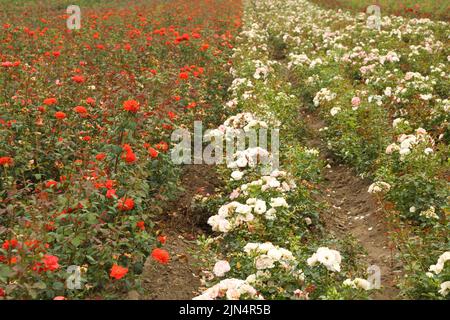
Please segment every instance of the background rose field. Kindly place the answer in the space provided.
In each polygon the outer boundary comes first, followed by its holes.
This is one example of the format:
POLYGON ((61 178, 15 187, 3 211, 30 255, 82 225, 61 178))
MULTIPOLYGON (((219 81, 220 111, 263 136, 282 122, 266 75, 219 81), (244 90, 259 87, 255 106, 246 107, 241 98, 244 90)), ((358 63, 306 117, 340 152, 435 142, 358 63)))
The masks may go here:
POLYGON ((368 3, 294 0, 108 1, 77 1, 81 11, 81 29, 67 29, 67 1, 0 1, 0 299, 124 299, 137 292, 138 298, 185 299, 448 299, 450 290, 449 191, 449 26, 444 4, 412 6, 413 10, 394 9, 390 1, 382 2, 379 30, 370 26, 365 9, 368 3), (210 137, 225 138, 237 131, 279 130, 280 167, 268 171, 262 157, 274 158, 275 137, 264 148, 249 146, 234 155, 232 163, 184 166, 173 163, 171 153, 176 144, 170 138, 175 129, 193 130, 194 121, 200 121, 210 137))

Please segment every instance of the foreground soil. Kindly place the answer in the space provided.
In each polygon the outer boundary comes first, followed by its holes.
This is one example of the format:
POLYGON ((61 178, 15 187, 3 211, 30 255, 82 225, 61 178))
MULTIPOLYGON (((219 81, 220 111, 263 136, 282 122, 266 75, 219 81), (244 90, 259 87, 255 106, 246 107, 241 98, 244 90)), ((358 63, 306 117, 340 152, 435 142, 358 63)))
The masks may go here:
POLYGON ((395 264, 395 246, 389 238, 389 226, 386 219, 383 215, 383 206, 367 191, 371 183, 368 179, 363 179, 358 176, 351 167, 341 163, 329 153, 324 143, 319 137, 319 129, 325 126, 324 122, 317 116, 308 112, 303 112, 302 116, 309 130, 309 146, 319 149, 322 158, 329 164, 323 171, 323 180, 319 186, 320 194, 319 199, 327 204, 327 209, 322 214, 325 226, 329 231, 338 237, 350 236, 356 239, 365 250, 367 255, 364 259, 370 265, 379 266, 381 273, 381 290, 374 295, 374 299, 389 300, 398 298, 399 289, 395 286, 402 267, 395 264))
POLYGON ((163 300, 188 300, 197 295, 197 291, 200 286, 199 271, 196 259, 193 254, 197 251, 196 238, 209 230, 204 221, 191 213, 190 206, 193 198, 199 194, 204 196, 212 194, 219 183, 213 167, 205 165, 189 165, 184 168, 181 184, 184 191, 177 199, 171 203, 157 222, 157 229, 161 230, 167 237, 167 241, 163 248, 169 251, 172 260, 166 265, 161 265, 150 257, 146 262, 143 274, 143 285, 145 294, 141 297, 130 297, 136 299, 163 300))

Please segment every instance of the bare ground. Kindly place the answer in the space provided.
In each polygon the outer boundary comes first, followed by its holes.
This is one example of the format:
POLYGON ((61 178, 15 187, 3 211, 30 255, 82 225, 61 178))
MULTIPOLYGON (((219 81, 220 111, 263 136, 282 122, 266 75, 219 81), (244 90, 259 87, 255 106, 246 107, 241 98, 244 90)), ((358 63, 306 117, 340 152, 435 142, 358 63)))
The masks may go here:
POLYGON ((322 213, 326 228, 339 237, 350 235, 357 239, 367 253, 365 259, 369 265, 377 265, 381 271, 381 289, 373 295, 373 299, 389 300, 398 298, 399 289, 395 286, 402 267, 394 264, 395 246, 389 239, 389 227, 386 219, 383 215, 382 205, 367 191, 371 182, 367 179, 360 178, 351 167, 337 162, 328 151, 324 143, 319 137, 319 129, 325 126, 324 122, 314 114, 303 112, 302 116, 308 128, 310 138, 308 142, 309 147, 314 147, 320 150, 321 156, 331 167, 323 169, 323 180, 319 187, 321 200, 328 204, 329 209, 322 213))
POLYGON ((206 195, 213 194, 219 182, 212 167, 205 165, 189 165, 184 168, 181 185, 184 191, 177 200, 170 204, 165 212, 157 222, 157 229, 161 230, 163 234, 167 236, 167 241, 164 247, 169 253, 171 257, 170 262, 164 265, 158 263, 150 257, 146 262, 142 276, 145 295, 140 299, 159 300, 188 300, 193 298, 197 293, 200 283, 195 257, 191 254, 197 250, 196 238, 200 235, 205 233, 201 220, 193 216, 190 210, 190 205, 193 197, 198 194, 206 195))

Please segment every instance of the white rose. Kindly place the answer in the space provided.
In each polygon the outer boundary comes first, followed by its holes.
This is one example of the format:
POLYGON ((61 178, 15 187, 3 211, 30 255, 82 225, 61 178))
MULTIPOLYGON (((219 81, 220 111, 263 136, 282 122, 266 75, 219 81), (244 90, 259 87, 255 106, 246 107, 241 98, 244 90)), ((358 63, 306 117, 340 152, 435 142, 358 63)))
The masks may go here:
POLYGON ((274 249, 270 249, 267 253, 267 256, 271 258, 276 261, 280 260, 282 256, 282 252, 279 250, 275 248, 274 249))
POLYGON ((275 248, 273 244, 269 242, 266 242, 259 245, 259 250, 262 252, 267 252, 272 249, 275 248))
POLYGON ((262 214, 266 212, 267 208, 266 206, 266 202, 262 200, 257 200, 255 204, 254 209, 255 213, 260 214, 262 214))
POLYGON ((433 153, 433 149, 431 148, 426 148, 424 151, 424 153, 428 155, 432 153, 433 153))
POLYGON ((440 293, 443 297, 447 296, 447 295, 450 290, 450 281, 445 281, 447 282, 443 282, 440 286, 439 294, 440 293))
POLYGON ((235 170, 237 171, 233 171, 231 174, 232 179, 237 180, 235 181, 241 180, 244 174, 244 172, 239 171, 235 170))
POLYGON ((241 168, 246 167, 248 163, 247 159, 245 157, 241 157, 236 161, 236 165, 241 168))
POLYGON ((341 110, 341 108, 339 107, 334 107, 330 110, 330 114, 333 116, 334 116, 340 112, 341 110))
POLYGON ((354 282, 358 288, 361 288, 365 290, 370 290, 371 288, 371 283, 367 280, 360 278, 356 278, 355 277, 354 282))
POLYGON ((231 269, 229 264, 228 262, 224 260, 219 260, 221 261, 217 261, 213 269, 213 272, 216 276, 221 277, 223 276, 231 269))
POLYGON ((240 204, 236 207, 236 211, 237 213, 246 214, 251 213, 252 209, 250 206, 242 204, 240 204))
POLYGON ((275 198, 272 198, 271 201, 270 205, 273 207, 289 207, 286 201, 283 197, 279 197, 275 198))
POLYGON ((246 283, 247 282, 251 284, 255 282, 256 280, 256 275, 254 274, 249 275, 246 279, 246 283))
POLYGON ((244 252, 248 253, 257 249, 258 248, 258 244, 256 243, 247 243, 244 247, 244 252))
POLYGON ((275 220, 276 218, 276 210, 273 208, 269 209, 265 214, 265 218, 268 220, 275 220))
POLYGON ((401 148, 399 152, 401 156, 402 155, 406 155, 410 153, 411 152, 409 148, 401 148))
POLYGON ((274 266, 274 260, 266 255, 261 255, 256 259, 255 264, 256 268, 259 270, 271 268, 275 267, 274 266))
POLYGON ((240 291, 235 288, 231 288, 226 291, 226 296, 228 300, 239 300, 240 296, 240 291))
POLYGON ((280 187, 280 182, 275 178, 271 179, 270 178, 269 185, 272 188, 276 188, 280 187))

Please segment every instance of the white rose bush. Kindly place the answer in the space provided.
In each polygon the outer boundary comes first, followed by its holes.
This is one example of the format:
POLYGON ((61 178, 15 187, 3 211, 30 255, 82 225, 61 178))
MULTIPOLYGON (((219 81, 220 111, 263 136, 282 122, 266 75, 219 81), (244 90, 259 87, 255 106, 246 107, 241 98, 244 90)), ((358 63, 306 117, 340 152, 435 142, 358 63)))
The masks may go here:
MULTIPOLYGON (((357 252, 359 248, 351 246, 328 235, 322 227, 318 212, 320 205, 311 197, 322 166, 318 150, 307 148, 294 138, 301 132, 301 120, 289 114, 297 107, 297 96, 293 94, 289 84, 282 82, 284 66, 272 58, 269 50, 270 40, 264 27, 256 22, 256 15, 262 7, 256 12, 249 9, 245 11, 247 24, 241 33, 230 70, 234 79, 230 88, 230 102, 223 107, 233 113, 219 127, 226 138, 238 130, 279 128, 280 132, 280 144, 281 168, 272 168, 271 140, 266 149, 259 147, 246 149, 235 153, 231 161, 218 167, 223 183, 220 193, 193 203, 194 210, 202 209, 211 213, 206 222, 213 232, 212 236, 205 238, 201 242, 206 257, 215 252, 217 259, 207 259, 203 284, 197 299, 367 299, 371 292, 366 285, 349 286, 344 283, 349 277, 366 276, 357 252), (232 288, 227 287, 232 282, 232 288)), ((335 94, 325 90, 315 99, 329 101, 335 98, 335 94)), ((265 1, 271 8, 266 17, 275 12, 275 2, 265 1)), ((300 65, 308 59, 299 57, 295 62, 300 65)))
POLYGON ((313 197, 323 164, 318 155, 318 150, 308 148, 301 142, 305 126, 298 112, 299 105, 318 112, 324 120, 325 127, 319 130, 330 151, 343 161, 353 166, 357 172, 373 180, 367 191, 384 206, 386 217, 399 230, 391 235, 399 249, 398 258, 404 265, 404 276, 400 286, 402 297, 436 299, 449 299, 448 265, 438 256, 449 249, 448 234, 448 154, 449 86, 448 65, 449 47, 444 45, 449 28, 448 23, 389 16, 381 17, 381 32, 367 28, 364 14, 327 10, 303 0, 272 1, 264 0, 244 7, 245 22, 232 58, 230 72, 234 79, 229 90, 229 101, 224 106, 229 116, 219 128, 223 132, 249 128, 264 129, 276 127, 280 129, 280 168, 266 172, 273 158, 269 144, 266 150, 249 148, 234 155, 233 162, 217 168, 224 182, 219 194, 203 200, 201 205, 210 213, 207 223, 214 233, 201 241, 206 252, 215 252, 217 258, 205 264, 211 271, 218 261, 228 261, 230 269, 224 276, 254 289, 251 294, 215 294, 224 277, 212 276, 203 279, 203 291, 197 299, 219 298, 280 299, 369 299, 377 288, 365 276, 364 262, 358 256, 358 247, 333 238, 324 232, 319 212, 321 205, 313 197))

